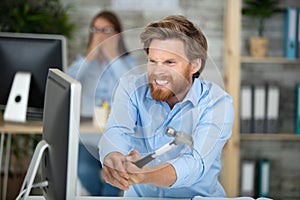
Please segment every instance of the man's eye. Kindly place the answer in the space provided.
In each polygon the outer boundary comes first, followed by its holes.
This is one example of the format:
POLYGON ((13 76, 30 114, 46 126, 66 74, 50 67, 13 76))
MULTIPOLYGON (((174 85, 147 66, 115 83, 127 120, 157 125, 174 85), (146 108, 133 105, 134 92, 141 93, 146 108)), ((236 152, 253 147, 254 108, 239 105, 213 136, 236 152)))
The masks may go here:
POLYGON ((173 61, 166 61, 165 64, 170 65, 175 64, 175 62, 173 61))
POLYGON ((152 64, 155 64, 157 62, 155 60, 149 59, 148 62, 152 64))

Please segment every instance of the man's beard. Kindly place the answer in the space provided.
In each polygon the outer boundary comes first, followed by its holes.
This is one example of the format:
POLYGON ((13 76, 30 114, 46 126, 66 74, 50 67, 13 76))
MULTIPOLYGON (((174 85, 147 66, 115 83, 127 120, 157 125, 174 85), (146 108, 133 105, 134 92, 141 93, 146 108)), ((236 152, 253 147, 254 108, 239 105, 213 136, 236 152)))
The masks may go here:
POLYGON ((156 75, 149 75, 148 82, 150 89, 152 98, 158 101, 166 101, 180 92, 186 87, 187 87, 188 81, 188 72, 187 72, 180 77, 179 81, 175 82, 173 78, 172 77, 168 77, 169 85, 169 87, 160 88, 156 88, 153 83, 154 81, 157 77, 156 75))
POLYGON ((175 95, 169 88, 165 88, 163 89, 159 88, 155 88, 153 84, 154 83, 149 83, 151 94, 152 98, 158 101, 167 101, 167 100, 175 95))

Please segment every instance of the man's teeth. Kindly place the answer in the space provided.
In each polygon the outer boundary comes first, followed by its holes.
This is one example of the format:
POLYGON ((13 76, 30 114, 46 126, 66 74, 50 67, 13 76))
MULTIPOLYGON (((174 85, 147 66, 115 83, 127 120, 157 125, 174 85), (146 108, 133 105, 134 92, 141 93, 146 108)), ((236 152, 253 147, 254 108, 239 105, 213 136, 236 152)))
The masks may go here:
POLYGON ((166 80, 155 80, 156 83, 160 85, 164 85, 168 84, 168 81, 166 80))

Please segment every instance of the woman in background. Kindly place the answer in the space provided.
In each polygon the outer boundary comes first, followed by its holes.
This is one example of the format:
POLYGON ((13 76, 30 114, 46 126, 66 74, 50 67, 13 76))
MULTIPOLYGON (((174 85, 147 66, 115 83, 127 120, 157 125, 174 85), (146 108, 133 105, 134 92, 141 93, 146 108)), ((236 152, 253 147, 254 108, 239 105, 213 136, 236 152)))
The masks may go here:
MULTIPOLYGON (((121 34, 122 30, 122 26, 117 16, 113 13, 109 11, 98 12, 92 20, 89 29, 89 38, 87 50, 85 56, 79 54, 76 59, 71 65, 68 70, 68 74, 82 84, 82 97, 81 116, 83 117, 92 118, 95 105, 98 106, 102 103, 107 102, 110 106, 114 90, 118 84, 119 78, 135 66, 135 59, 128 53, 123 39, 121 34)), ((101 178, 101 165, 98 159, 98 154, 97 145, 100 135, 90 134, 81 134, 79 147, 78 170, 78 175, 82 185, 90 195, 97 196, 119 196, 120 190, 104 182, 101 178)))

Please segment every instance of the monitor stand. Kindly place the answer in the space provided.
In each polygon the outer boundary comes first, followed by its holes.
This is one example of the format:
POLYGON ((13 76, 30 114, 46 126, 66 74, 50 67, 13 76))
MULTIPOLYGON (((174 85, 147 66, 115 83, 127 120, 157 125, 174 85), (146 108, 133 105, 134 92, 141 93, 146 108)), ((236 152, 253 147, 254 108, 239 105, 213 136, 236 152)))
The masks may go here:
MULTIPOLYGON (((47 142, 45 140, 41 140, 37 145, 35 150, 31 161, 29 166, 25 177, 19 194, 17 198, 18 199, 27 199, 29 196, 30 192, 33 187, 33 183, 34 181, 43 156, 45 151, 49 146, 47 142)), ((45 184, 44 186, 40 185, 43 187, 47 186, 47 183, 43 183, 45 184)))
POLYGON ((30 87, 31 75, 29 72, 17 72, 14 77, 13 83, 10 92, 7 104, 5 109, 4 116, 4 120, 6 121, 21 122, 26 122, 26 114, 30 87))

